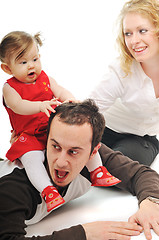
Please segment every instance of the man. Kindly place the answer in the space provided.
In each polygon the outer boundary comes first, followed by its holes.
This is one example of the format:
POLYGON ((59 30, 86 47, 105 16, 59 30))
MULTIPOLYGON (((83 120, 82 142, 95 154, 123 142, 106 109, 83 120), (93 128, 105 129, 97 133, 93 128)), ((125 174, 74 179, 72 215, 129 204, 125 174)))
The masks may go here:
MULTIPOLYGON (((104 145, 100 146, 100 141, 103 133, 104 125, 104 118, 98 111, 97 106, 90 100, 79 103, 64 103, 56 108, 56 113, 52 113, 49 121, 48 130, 48 136, 46 156, 46 168, 54 184, 65 201, 65 203, 84 194, 91 187, 90 175, 85 165, 89 161, 94 157, 98 150, 101 156, 104 166, 115 176, 122 181, 117 186, 128 191, 137 196, 140 206, 139 210, 129 219, 129 222, 109 222, 105 221, 88 223, 72 227, 58 231, 53 231, 52 235, 40 237, 33 237, 28 239, 62 240, 66 239, 85 240, 130 239, 130 236, 138 235, 144 230, 147 239, 151 239, 150 227, 159 235, 159 207, 156 203, 152 202, 159 198, 159 175, 154 171, 148 167, 139 164, 122 155, 120 152, 115 152, 104 145)), ((21 240, 25 239, 25 229, 27 224, 36 222, 40 220, 48 214, 44 201, 37 190, 31 184, 28 179, 24 169, 19 166, 18 161, 14 163, 8 163, 8 161, 1 162, 0 171, 2 176, 0 180, 0 240, 11 239, 21 240)))

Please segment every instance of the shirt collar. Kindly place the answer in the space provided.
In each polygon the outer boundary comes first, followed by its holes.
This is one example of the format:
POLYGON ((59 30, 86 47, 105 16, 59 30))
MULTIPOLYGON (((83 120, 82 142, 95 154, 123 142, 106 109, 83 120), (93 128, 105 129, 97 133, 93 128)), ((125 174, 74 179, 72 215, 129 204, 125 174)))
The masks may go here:
POLYGON ((134 59, 132 63, 132 72, 134 72, 134 71, 138 73, 140 77, 140 81, 143 83, 146 82, 144 81, 148 79, 151 80, 145 73, 143 70, 144 69, 140 66, 142 65, 134 59))

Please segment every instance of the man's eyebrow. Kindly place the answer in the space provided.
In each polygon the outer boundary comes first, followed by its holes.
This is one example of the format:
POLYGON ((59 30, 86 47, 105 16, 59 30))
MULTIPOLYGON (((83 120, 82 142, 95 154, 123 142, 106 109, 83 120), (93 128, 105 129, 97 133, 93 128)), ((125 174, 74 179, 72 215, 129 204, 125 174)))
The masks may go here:
POLYGON ((83 148, 81 147, 71 147, 71 149, 78 150, 83 150, 83 148))
MULTIPOLYGON (((74 146, 75 147, 70 147, 70 149, 80 150, 84 150, 83 149, 82 147, 78 147, 74 146)), ((52 138, 51 140, 50 138, 51 141, 56 143, 56 144, 60 145, 56 140, 52 138)))
POLYGON ((59 144, 56 140, 52 138, 52 139, 49 140, 56 142, 54 143, 59 144))

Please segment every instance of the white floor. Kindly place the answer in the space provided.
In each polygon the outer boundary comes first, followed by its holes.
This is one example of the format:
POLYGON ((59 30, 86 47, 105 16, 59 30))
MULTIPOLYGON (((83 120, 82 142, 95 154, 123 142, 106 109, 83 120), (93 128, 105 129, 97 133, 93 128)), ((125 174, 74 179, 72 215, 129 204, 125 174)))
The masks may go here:
MULTIPOLYGON (((53 212, 47 217, 37 224, 32 225, 27 228, 27 236, 38 235, 42 235, 51 234, 55 230, 57 230, 69 227, 72 225, 75 225, 88 222, 102 220, 111 221, 109 220, 116 221, 127 221, 129 217, 137 211, 138 207, 138 203, 136 197, 133 196, 126 192, 113 188, 92 187, 90 191, 86 194, 78 199, 74 200, 71 202, 53 212)), ((152 167, 159 172, 159 155, 153 163, 152 167)), ((132 240, 139 240, 146 239, 143 233, 139 237, 132 237, 132 240)), ((159 238, 152 230, 153 240, 159 239, 159 238)))

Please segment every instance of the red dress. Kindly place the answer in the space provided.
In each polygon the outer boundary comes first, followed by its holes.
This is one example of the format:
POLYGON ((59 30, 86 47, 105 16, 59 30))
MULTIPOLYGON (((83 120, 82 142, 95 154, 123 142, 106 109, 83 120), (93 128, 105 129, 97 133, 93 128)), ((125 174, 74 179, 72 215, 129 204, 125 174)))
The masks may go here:
MULTIPOLYGON (((36 114, 30 115, 20 115, 13 112, 10 108, 6 106, 4 101, 4 105, 9 115, 10 120, 12 127, 15 131, 17 136, 19 136, 17 140, 12 144, 11 148, 7 151, 6 157, 11 161, 13 161, 25 153, 29 151, 38 150, 44 150, 46 147, 46 142, 47 138, 46 133, 48 121, 48 118, 45 113, 41 112, 36 114)), ((10 86, 15 89, 22 98, 23 99, 31 101, 38 101, 51 100, 54 96, 52 91, 50 87, 50 83, 48 77, 43 70, 35 83, 28 84, 20 82, 15 78, 13 77, 7 81, 10 86)))

